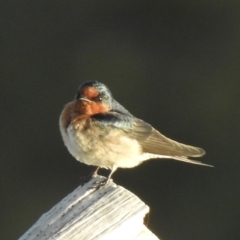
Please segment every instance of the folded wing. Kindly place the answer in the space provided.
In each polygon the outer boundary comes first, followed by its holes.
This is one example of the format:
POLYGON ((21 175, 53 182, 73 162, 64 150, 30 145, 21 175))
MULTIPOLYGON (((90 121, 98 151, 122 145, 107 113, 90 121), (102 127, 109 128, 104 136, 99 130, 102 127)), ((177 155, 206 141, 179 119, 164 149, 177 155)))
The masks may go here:
POLYGON ((210 166, 212 165, 205 164, 195 160, 189 159, 187 157, 201 157, 206 153, 203 149, 196 147, 180 143, 164 136, 150 125, 140 119, 136 119, 134 123, 134 130, 130 133, 132 137, 136 139, 141 146, 144 153, 150 153, 155 155, 159 155, 166 158, 171 158, 177 160, 200 165, 210 166))

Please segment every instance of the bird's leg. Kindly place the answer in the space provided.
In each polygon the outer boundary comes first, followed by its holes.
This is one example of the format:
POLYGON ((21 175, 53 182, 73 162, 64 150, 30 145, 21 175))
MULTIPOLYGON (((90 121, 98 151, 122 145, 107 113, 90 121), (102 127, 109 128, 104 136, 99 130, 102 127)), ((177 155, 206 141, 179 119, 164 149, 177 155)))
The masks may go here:
POLYGON ((107 184, 111 178, 111 177, 116 170, 118 168, 112 168, 106 180, 106 183, 104 184, 107 184))
POLYGON ((91 179, 92 178, 97 176, 97 173, 99 169, 99 168, 98 166, 95 170, 88 175, 80 178, 80 185, 82 186, 86 183, 90 181, 91 179))
POLYGON ((111 177, 116 170, 118 168, 114 165, 111 169, 109 174, 107 178, 102 181, 97 182, 90 188, 94 188, 98 189, 103 186, 104 186, 110 181, 111 177))
POLYGON ((92 178, 93 177, 96 177, 98 174, 97 173, 100 167, 98 167, 90 174, 92 178))

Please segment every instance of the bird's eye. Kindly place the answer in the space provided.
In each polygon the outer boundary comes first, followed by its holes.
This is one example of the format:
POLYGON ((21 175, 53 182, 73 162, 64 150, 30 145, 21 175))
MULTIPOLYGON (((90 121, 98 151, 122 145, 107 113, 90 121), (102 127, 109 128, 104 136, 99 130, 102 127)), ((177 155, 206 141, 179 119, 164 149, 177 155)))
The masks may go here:
POLYGON ((92 100, 96 102, 100 102, 104 99, 102 97, 98 96, 92 99, 92 100))

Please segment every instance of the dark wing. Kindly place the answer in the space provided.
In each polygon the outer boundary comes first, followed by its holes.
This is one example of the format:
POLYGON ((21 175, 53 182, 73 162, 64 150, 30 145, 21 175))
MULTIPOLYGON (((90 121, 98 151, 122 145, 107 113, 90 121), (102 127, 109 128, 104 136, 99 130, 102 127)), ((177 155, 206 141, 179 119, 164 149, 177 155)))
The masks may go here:
MULTIPOLYGON (((117 100, 112 99, 112 106, 111 110, 105 113, 96 114, 90 117, 97 123, 97 122, 101 123, 99 124, 105 127, 115 127, 120 129, 124 131, 133 131, 134 129, 134 121, 135 117, 127 110, 120 104, 116 101, 117 100)), ((150 132, 151 127, 152 126, 148 125, 148 129, 150 132)), ((140 132, 139 133, 141 136, 141 130, 139 129, 140 132)), ((144 126, 141 127, 145 128, 144 126)))
POLYGON ((200 148, 191 146, 177 142, 166 137, 152 127, 147 129, 144 125, 150 125, 139 119, 136 119, 134 126, 135 132, 134 130, 131 134, 135 139, 139 141, 140 145, 142 146, 143 152, 151 153, 156 154, 172 156, 180 156, 199 157, 205 154, 204 150, 200 148), (142 137, 142 130, 139 138, 139 129, 143 130, 144 129, 146 130, 145 134, 146 138, 144 140, 142 137))
POLYGON ((177 142, 166 137, 159 132, 150 125, 142 120, 136 118, 132 115, 127 112, 123 113, 119 111, 111 111, 107 113, 95 115, 91 117, 109 130, 111 129, 107 127, 116 127, 127 133, 126 134, 130 137, 138 141, 144 153, 148 153, 152 154, 165 156, 170 158, 195 164, 211 166, 194 160, 188 159, 188 157, 200 157, 205 154, 204 150, 200 148, 191 146, 177 142))
POLYGON ((110 131, 111 127, 114 127, 120 129, 128 134, 129 134, 130 137, 135 138, 140 141, 141 140, 145 140, 151 135, 152 127, 152 126, 139 119, 137 119, 126 109, 119 103, 115 100, 113 98, 112 105, 112 110, 108 112, 104 113, 94 114, 96 115, 91 116, 92 120, 101 127, 105 127, 106 131, 110 131), (139 120, 142 124, 136 124, 139 120), (136 135, 132 134, 136 132, 136 135))
POLYGON ((179 143, 166 137, 159 132, 150 125, 142 120, 132 117, 132 115, 128 115, 116 112, 110 112, 106 113, 93 115, 92 118, 96 120, 106 127, 109 126, 119 128, 127 133, 129 137, 137 140, 142 148, 143 152, 162 155, 173 156, 184 156, 199 157, 205 154, 205 152, 203 149, 179 143))
POLYGON ((112 127, 118 128, 123 130, 124 131, 129 131, 133 129, 133 126, 132 117, 128 115, 117 113, 119 112, 108 112, 106 113, 102 113, 91 116, 91 119, 96 123, 94 124, 99 124, 99 126, 101 126, 105 128, 112 127))
POLYGON ((153 154, 155 159, 157 155, 162 155, 158 157, 171 158, 176 160, 199 165, 208 166, 212 167, 212 165, 205 164, 195 160, 190 159, 187 157, 200 157, 205 154, 204 150, 200 148, 191 146, 177 142, 166 137, 159 132, 150 125, 139 119, 135 119, 134 124, 134 130, 127 134, 131 136, 138 141, 142 148, 143 152, 153 154))

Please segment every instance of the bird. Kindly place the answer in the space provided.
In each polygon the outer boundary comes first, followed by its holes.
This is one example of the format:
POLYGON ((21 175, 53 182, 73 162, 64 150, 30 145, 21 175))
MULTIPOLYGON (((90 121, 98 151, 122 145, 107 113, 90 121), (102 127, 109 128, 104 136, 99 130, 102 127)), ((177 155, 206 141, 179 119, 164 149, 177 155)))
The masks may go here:
POLYGON ((106 179, 98 184, 102 186, 109 182, 114 172, 119 168, 132 168, 137 166, 143 162, 150 159, 172 159, 198 165, 209 166, 213 166, 194 160, 188 158, 191 157, 202 157, 206 152, 201 148, 196 147, 177 142, 167 137, 162 134, 148 123, 134 116, 130 112, 114 99, 112 93, 106 85, 96 80, 89 80, 81 84, 73 101, 66 104, 63 109, 60 116, 59 123, 61 135, 64 143, 70 153, 74 158, 82 163, 95 166, 97 167, 92 176, 97 174, 99 168, 105 168, 110 170, 106 179))

